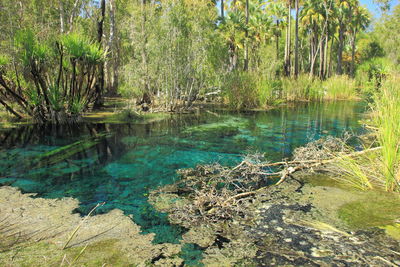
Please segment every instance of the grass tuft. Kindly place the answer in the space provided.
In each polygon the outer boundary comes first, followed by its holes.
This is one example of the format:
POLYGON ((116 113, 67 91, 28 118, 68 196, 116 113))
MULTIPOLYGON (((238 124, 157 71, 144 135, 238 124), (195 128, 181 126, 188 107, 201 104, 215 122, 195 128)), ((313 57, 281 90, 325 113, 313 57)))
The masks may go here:
POLYGON ((377 93, 374 98, 373 113, 373 120, 378 130, 377 131, 378 142, 382 147, 381 157, 383 166, 382 170, 385 181, 385 186, 387 191, 393 191, 400 188, 400 152, 399 148, 400 144, 400 77, 399 75, 390 78, 383 83, 381 92, 377 93))
POLYGON ((380 149, 361 155, 355 158, 347 157, 341 158, 336 164, 339 170, 340 178, 345 178, 344 180, 353 187, 363 190, 378 188, 391 192, 400 190, 400 90, 399 86, 400 82, 400 76, 394 75, 386 80, 382 85, 381 90, 374 95, 374 102, 372 105, 372 120, 377 142, 380 147, 380 149))

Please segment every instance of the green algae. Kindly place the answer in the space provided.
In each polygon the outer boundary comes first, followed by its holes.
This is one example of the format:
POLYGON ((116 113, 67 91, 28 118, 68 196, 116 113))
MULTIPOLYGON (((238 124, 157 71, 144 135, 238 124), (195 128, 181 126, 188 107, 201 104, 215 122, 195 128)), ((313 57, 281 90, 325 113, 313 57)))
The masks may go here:
POLYGON ((93 112, 83 115, 83 119, 85 122, 104 123, 112 124, 131 123, 142 124, 151 123, 164 120, 170 117, 170 114, 161 112, 157 113, 135 113, 127 111, 112 111, 103 110, 99 111, 93 112))
POLYGON ((302 180, 306 182, 308 184, 312 186, 332 187, 345 189, 347 190, 349 189, 348 185, 345 184, 339 180, 332 177, 328 175, 320 174, 313 174, 311 175, 307 175, 302 177, 302 180))
POLYGON ((187 127, 183 132, 183 134, 196 135, 202 136, 205 135, 212 135, 218 137, 230 136, 234 136, 240 133, 240 129, 247 127, 249 123, 247 119, 240 118, 231 116, 225 116, 224 118, 217 122, 198 125, 198 126, 187 127))
POLYGON ((364 194, 362 199, 343 205, 338 211, 339 217, 351 227, 355 229, 363 229, 371 227, 375 227, 389 225, 393 224, 396 220, 400 218, 400 196, 394 193, 376 192, 372 191, 364 194))
POLYGON ((301 179, 306 182, 306 186, 304 190, 306 196, 311 194, 313 206, 320 210, 320 214, 314 214, 314 217, 326 223, 350 230, 354 230, 367 229, 373 227, 378 227, 385 230, 386 234, 396 239, 400 239, 400 229, 399 225, 394 223, 400 218, 400 195, 397 193, 390 193, 378 191, 360 191, 346 185, 341 181, 327 175, 321 174, 322 175, 313 174, 301 176, 301 179))
POLYGON ((393 238, 393 239, 398 240, 400 241, 400 224, 396 223, 397 224, 382 226, 378 228, 385 230, 386 234, 393 238))

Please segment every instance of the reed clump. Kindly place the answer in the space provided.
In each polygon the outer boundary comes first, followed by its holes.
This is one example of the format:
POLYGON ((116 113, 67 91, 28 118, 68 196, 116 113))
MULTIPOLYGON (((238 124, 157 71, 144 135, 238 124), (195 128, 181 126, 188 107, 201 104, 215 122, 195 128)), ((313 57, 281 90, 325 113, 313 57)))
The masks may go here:
POLYGON ((382 146, 381 155, 382 164, 383 166, 382 171, 385 181, 385 187, 387 191, 393 191, 399 189, 400 185, 400 104, 400 75, 394 75, 383 83, 381 91, 375 95, 374 99, 375 101, 373 108, 373 121, 377 128, 376 132, 378 143, 382 146))
POLYGON ((393 75, 384 81, 380 90, 376 92, 373 98, 374 102, 371 106, 372 127, 367 127, 371 129, 376 138, 376 146, 380 148, 356 157, 342 157, 335 165, 338 169, 338 174, 353 186, 363 190, 378 188, 388 191, 400 191, 400 86, 400 75, 393 75))
POLYGON ((296 78, 285 77, 279 79, 268 77, 264 77, 255 73, 250 73, 240 75, 233 75, 227 78, 226 86, 225 101, 231 108, 239 110, 243 109, 262 108, 288 102, 310 101, 314 102, 344 100, 353 100, 360 99, 356 81, 352 78, 346 75, 339 75, 333 76, 325 80, 321 80, 303 73, 296 78))

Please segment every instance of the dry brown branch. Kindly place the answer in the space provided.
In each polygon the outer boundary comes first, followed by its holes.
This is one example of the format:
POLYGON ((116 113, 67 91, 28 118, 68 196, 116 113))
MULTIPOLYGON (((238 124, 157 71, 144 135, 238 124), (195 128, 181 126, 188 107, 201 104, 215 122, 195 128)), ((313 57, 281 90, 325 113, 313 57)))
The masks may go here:
POLYGON ((301 149, 292 161, 271 162, 267 162, 261 154, 249 155, 244 158, 239 164, 233 167, 225 167, 218 164, 208 165, 200 165, 193 169, 185 169, 178 172, 183 178, 167 191, 159 190, 151 194, 168 193, 177 194, 187 200, 185 205, 173 208, 173 210, 170 214, 172 220, 178 222, 184 222, 188 224, 196 224, 204 222, 213 222, 223 220, 229 220, 238 215, 243 216, 246 212, 246 206, 252 198, 250 198, 273 184, 278 185, 282 183, 291 175, 296 172, 304 170, 318 170, 321 166, 326 165, 347 157, 357 157, 381 149, 377 147, 355 152, 336 139, 331 138, 327 138, 326 143, 322 141, 318 141, 313 144, 308 144, 305 148, 301 149), (306 156, 304 160, 299 157, 301 153, 306 156))

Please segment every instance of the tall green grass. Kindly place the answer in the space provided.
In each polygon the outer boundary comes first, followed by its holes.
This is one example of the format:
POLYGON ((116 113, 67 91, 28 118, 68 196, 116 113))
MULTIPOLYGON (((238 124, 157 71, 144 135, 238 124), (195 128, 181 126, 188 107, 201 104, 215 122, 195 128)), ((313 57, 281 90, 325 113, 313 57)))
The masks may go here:
POLYGON ((400 75, 393 75, 384 81, 379 91, 375 93, 373 100, 371 116, 372 117, 373 129, 375 129, 376 141, 381 149, 375 149, 355 157, 345 156, 340 158, 335 164, 338 173, 341 178, 350 185, 358 189, 365 190, 376 188, 381 188, 387 191, 400 191, 400 75))
POLYGON ((383 167, 382 171, 385 179, 385 186, 387 191, 392 191, 399 187, 400 183, 400 172, 399 168, 400 160, 400 75, 396 75, 383 82, 381 92, 375 94, 374 98, 373 113, 373 120, 377 128, 377 136, 379 144, 382 146, 382 159, 383 167))
POLYGON ((255 73, 249 72, 242 72, 236 71, 227 76, 224 95, 225 97, 225 102, 233 109, 239 110, 256 108, 256 107, 260 106, 259 97, 257 87, 257 77, 255 73))
POLYGON ((351 100, 358 99, 358 92, 355 80, 345 75, 331 77, 326 80, 322 81, 316 78, 312 78, 306 74, 299 75, 297 78, 291 77, 287 77, 279 79, 273 79, 254 72, 240 72, 238 71, 227 76, 225 86, 225 101, 234 109, 262 108, 284 102, 308 101, 312 101, 316 102, 326 100, 351 100))
POLYGON ((356 88, 356 84, 355 80, 345 75, 337 76, 333 76, 322 82, 323 97, 322 98, 326 100, 353 100, 358 98, 358 96, 356 88))
POLYGON ((310 78, 309 75, 303 74, 296 79, 292 78, 282 78, 282 84, 283 96, 286 101, 319 101, 322 97, 322 93, 321 82, 316 79, 310 78))

